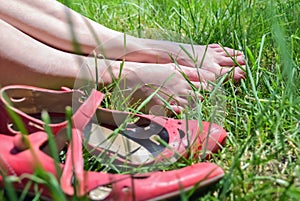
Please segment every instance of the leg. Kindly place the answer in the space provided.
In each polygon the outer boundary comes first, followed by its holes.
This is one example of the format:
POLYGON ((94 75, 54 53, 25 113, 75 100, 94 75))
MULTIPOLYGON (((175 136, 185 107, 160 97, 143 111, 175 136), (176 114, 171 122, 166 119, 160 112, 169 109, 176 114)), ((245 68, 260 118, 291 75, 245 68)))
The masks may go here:
MULTIPOLYGON (((95 62, 94 58, 71 54, 50 47, 37 41, 8 24, 4 21, 0 20, 0 41, 2 48, 0 48, 0 85, 19 84, 31 85, 56 89, 64 86, 72 88, 77 80, 85 80, 94 81, 96 76, 95 71, 95 62), (82 73, 82 68, 89 68, 86 73, 82 73)), ((126 79, 126 84, 123 88, 131 92, 137 88, 137 92, 132 97, 135 101, 146 99, 154 91, 152 87, 162 87, 163 96, 167 101, 172 95, 172 103, 175 110, 188 104, 187 98, 190 94, 194 94, 190 85, 176 68, 175 64, 152 64, 129 62, 125 62, 121 78, 126 79)), ((116 77, 119 75, 120 61, 114 61, 97 59, 97 66, 99 74, 99 84, 108 84, 112 82, 111 72, 116 77)), ((214 81, 214 75, 201 69, 192 68, 181 66, 182 69, 197 88, 206 87, 205 82, 199 82, 199 80, 209 80, 214 81), (196 76, 199 72, 200 77, 196 76)), ((159 98, 154 98, 149 105, 148 110, 157 105, 162 106, 163 104, 159 98)))
POLYGON ((59 49, 71 52, 73 51, 72 41, 75 36, 80 45, 81 51, 85 54, 89 54, 101 43, 102 54, 111 59, 123 59, 131 61, 150 63, 168 63, 172 62, 171 55, 176 59, 179 64, 187 66, 197 66, 214 73, 218 76, 226 73, 234 69, 234 77, 238 80, 244 77, 245 73, 235 64, 238 63, 244 67, 245 62, 243 54, 239 51, 228 48, 223 49, 221 46, 213 44, 208 46, 194 46, 195 52, 194 56, 197 60, 196 65, 182 50, 181 45, 193 55, 192 47, 187 44, 181 44, 165 41, 160 41, 145 39, 141 39, 126 35, 109 29, 86 18, 66 7, 58 2, 49 0, 33 1, 26 0, 22 1, 11 0, 2 2, 0 9, 0 17, 14 26, 41 41, 59 49), (126 50, 124 50, 124 37, 126 37, 126 50), (230 58, 235 57, 236 63, 230 58), (71 33, 70 22, 72 23, 72 31, 71 33))

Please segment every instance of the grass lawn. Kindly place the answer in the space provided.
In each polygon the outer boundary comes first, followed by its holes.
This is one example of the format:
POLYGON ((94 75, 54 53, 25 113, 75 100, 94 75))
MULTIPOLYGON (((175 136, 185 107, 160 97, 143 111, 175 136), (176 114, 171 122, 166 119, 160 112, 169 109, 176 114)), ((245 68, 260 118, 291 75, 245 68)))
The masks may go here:
MULTIPOLYGON (((198 200, 297 200, 300 196, 300 125, 300 79, 299 75, 300 65, 300 0, 294 0, 178 0, 104 0, 75 0, 71 1, 61 1, 78 12, 110 28, 136 36, 156 39, 199 44, 217 43, 243 51, 246 56, 247 64, 247 78, 238 84, 231 81, 219 82, 215 84, 216 88, 212 93, 205 93, 203 102, 198 104, 197 115, 193 110, 185 112, 192 118, 201 116, 203 120, 212 121, 222 124, 228 132, 227 142, 223 149, 212 157, 209 161, 217 164, 225 170, 225 177, 215 186, 209 189, 198 200)), ((180 161, 171 168, 181 167, 201 160, 191 159, 186 161, 180 161)), ((181 198, 188 200, 188 194, 181 198)))

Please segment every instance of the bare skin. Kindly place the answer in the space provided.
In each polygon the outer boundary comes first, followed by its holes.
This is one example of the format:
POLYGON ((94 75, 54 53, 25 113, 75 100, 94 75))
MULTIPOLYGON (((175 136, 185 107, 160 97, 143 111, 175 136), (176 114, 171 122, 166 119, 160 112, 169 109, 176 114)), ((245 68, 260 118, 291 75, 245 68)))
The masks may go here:
POLYGON ((74 52, 74 48, 71 41, 75 37, 80 46, 82 53, 88 55, 98 47, 101 46, 101 54, 110 60, 123 59, 130 61, 149 63, 169 63, 173 62, 171 56, 177 60, 178 64, 190 67, 199 67, 213 73, 218 77, 232 70, 234 77, 237 81, 245 77, 245 73, 237 64, 245 68, 244 55, 239 51, 229 48, 224 48, 217 44, 213 44, 206 46, 195 45, 193 48, 188 44, 181 44, 165 41, 161 41, 137 38, 123 34, 107 28, 91 20, 86 18, 56 1, 48 0, 26 0, 20 1, 12 0, 1 2, 0 13, 0 18, 40 41, 61 50, 69 52, 74 52), (197 62, 191 61, 188 55, 182 51, 182 47, 190 52, 197 62), (69 23, 72 22, 73 35, 72 35, 69 23), (124 39, 126 36, 126 50, 124 50, 124 39))
MULTIPOLYGON (((75 81, 81 80, 95 81, 95 59, 91 57, 87 57, 73 54, 61 51, 48 46, 34 39, 18 30, 2 20, 0 20, 0 42, 2 46, 7 48, 0 48, 0 70, 1 68, 0 81, 1 85, 18 84, 31 85, 41 87, 57 89, 63 86, 73 88, 75 81), (14 44, 10 41, 16 41, 14 44)), ((126 86, 122 86, 126 92, 126 89, 133 90, 137 89, 137 92, 133 98, 137 100, 144 99, 150 95, 153 91, 152 87, 158 87, 162 86, 164 92, 172 95, 173 104, 172 106, 175 111, 179 111, 184 106, 188 104, 187 100, 187 96, 194 94, 190 84, 182 77, 175 64, 159 64, 128 62, 125 61, 122 76, 127 82, 126 86)), ((112 83, 112 76, 117 77, 119 73, 121 61, 117 61, 97 59, 97 68, 99 72, 99 84, 106 85, 112 83)), ((214 81, 215 77, 214 74, 201 69, 192 68, 184 66, 180 66, 184 71, 196 88, 206 88, 206 81, 199 82, 198 72, 201 78, 199 79, 214 81)), ((148 105, 148 112, 154 105, 164 105, 158 98, 154 98, 148 105)), ((200 96, 195 98, 201 98, 200 96)))
MULTIPOLYGON (((25 0, 21 1, 12 0, 8 1, 1 1, 0 12, 0 71, 0 82, 1 86, 12 84, 23 84, 56 89, 65 86, 72 88, 77 80, 95 81, 95 58, 83 56, 88 55, 100 46, 100 54, 104 55, 106 59, 97 58, 97 63, 99 86, 111 84, 113 78, 119 75, 121 60, 126 60, 121 76, 126 81, 126 85, 121 86, 123 90, 129 93, 136 90, 132 97, 134 101, 145 99, 154 91, 155 87, 161 87, 162 93, 159 94, 171 104, 172 108, 177 112, 188 104, 187 97, 192 95, 196 98, 202 98, 199 94, 195 93, 191 86, 180 73, 184 72, 196 89, 208 89, 207 83, 232 70, 235 80, 244 79, 245 73, 238 65, 245 67, 243 53, 229 48, 223 48, 219 45, 214 44, 207 46, 194 46, 170 42, 136 38, 107 28, 80 15, 56 1, 48 0, 25 0), (183 52, 181 46, 191 53, 195 51, 196 64, 183 52), (75 37, 80 46, 81 52, 75 54, 72 42, 75 37), (171 55, 175 58, 179 66, 174 64, 171 55), (126 36, 126 50, 124 46, 124 40, 126 36), (71 32, 70 21, 73 25, 71 32)), ((159 111, 163 103, 159 98, 154 97, 147 107, 148 112, 154 107, 159 111)))

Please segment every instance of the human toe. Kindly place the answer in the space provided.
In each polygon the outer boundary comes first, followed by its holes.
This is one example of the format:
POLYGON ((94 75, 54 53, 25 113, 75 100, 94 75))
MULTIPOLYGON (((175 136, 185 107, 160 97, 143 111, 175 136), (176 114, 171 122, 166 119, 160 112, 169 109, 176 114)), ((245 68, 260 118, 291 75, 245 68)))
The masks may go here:
POLYGON ((235 67, 235 72, 242 74, 246 74, 246 65, 243 65, 235 67))
POLYGON ((221 76, 227 74, 228 78, 232 78, 236 81, 240 81, 240 80, 245 78, 246 77, 246 73, 245 70, 246 66, 245 65, 243 66, 239 66, 232 68, 226 67, 222 67, 220 72, 219 75, 221 76))
POLYGON ((213 81, 211 82, 215 81, 216 78, 215 73, 201 68, 193 68, 182 66, 181 68, 186 75, 189 79, 191 81, 202 82, 213 81))
POLYGON ((233 79, 238 82, 239 82, 243 79, 245 79, 246 75, 247 74, 241 73, 234 73, 233 75, 233 79))
POLYGON ((238 56, 234 58, 230 57, 224 57, 220 58, 219 62, 218 62, 220 66, 237 66, 237 64, 242 65, 246 64, 245 63, 244 57, 242 56, 238 56))
POLYGON ((243 52, 238 50, 227 47, 218 46, 220 47, 215 46, 214 48, 211 48, 215 51, 222 54, 224 56, 237 56, 244 55, 243 52))
POLYGON ((237 80, 245 79, 246 75, 246 65, 244 65, 240 67, 235 67, 234 74, 234 79, 237 80))
POLYGON ((176 105, 171 105, 171 111, 167 111, 169 117, 170 115, 171 117, 172 112, 175 112, 176 114, 180 114, 180 112, 184 110, 184 108, 180 106, 176 105))
POLYGON ((237 56, 244 55, 243 52, 238 50, 226 47, 223 47, 225 48, 221 48, 223 49, 223 53, 227 55, 228 56, 237 56))
POLYGON ((212 85, 207 82, 191 82, 195 87, 196 89, 208 91, 212 91, 213 87, 212 89, 212 85))
POLYGON ((218 44, 209 44, 208 47, 211 48, 222 48, 222 46, 218 44))

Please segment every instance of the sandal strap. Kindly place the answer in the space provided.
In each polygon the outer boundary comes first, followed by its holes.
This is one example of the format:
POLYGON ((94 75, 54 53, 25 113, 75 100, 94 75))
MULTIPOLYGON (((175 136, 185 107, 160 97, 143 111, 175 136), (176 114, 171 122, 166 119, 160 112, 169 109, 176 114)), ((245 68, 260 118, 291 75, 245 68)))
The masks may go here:
POLYGON ((65 164, 60 181, 61 186, 65 193, 72 195, 76 194, 78 196, 82 196, 85 194, 84 183, 85 185, 84 176, 83 163, 84 163, 82 151, 82 139, 81 137, 82 133, 80 130, 76 129, 72 129, 72 138, 71 142, 68 147, 65 164))
POLYGON ((72 118, 73 123, 73 127, 80 130, 83 130, 85 126, 89 123, 95 114, 102 101, 104 97, 104 94, 96 90, 92 90, 91 94, 73 115, 72 118))
POLYGON ((93 90, 88 98, 79 108, 72 117, 73 124, 72 133, 72 138, 67 151, 66 160, 62 175, 60 181, 62 187, 65 192, 70 195, 75 194, 78 196, 83 196, 85 193, 84 169, 83 166, 84 162, 82 150, 83 132, 84 127, 85 127, 94 115, 104 96, 103 94, 95 90, 93 90))

